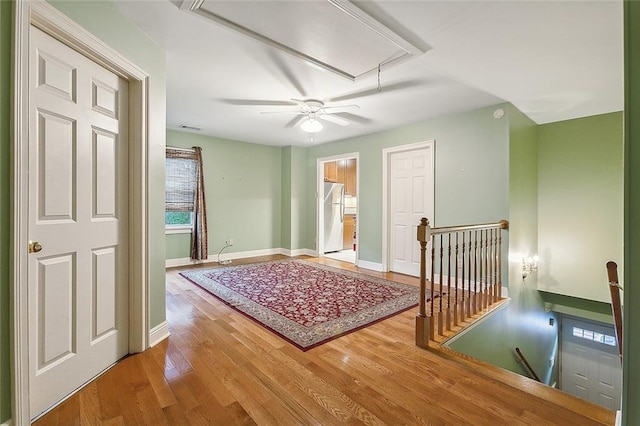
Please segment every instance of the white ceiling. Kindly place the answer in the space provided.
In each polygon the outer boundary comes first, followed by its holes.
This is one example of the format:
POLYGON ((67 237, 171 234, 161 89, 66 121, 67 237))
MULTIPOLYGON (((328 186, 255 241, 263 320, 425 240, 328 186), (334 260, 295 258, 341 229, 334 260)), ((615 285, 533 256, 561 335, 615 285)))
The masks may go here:
MULTIPOLYGON (((180 0, 130 1, 119 0, 116 6, 134 21, 167 52, 167 127, 172 128, 187 125, 202 128, 198 133, 249 142, 281 146, 318 144, 371 133, 457 112, 465 111, 508 101, 539 124, 623 110, 623 70, 622 1, 416 1, 356 1, 358 7, 426 52, 395 66, 381 69, 379 91, 376 73, 351 82, 248 36, 180 8, 180 0), (342 116, 354 120, 346 127, 324 122, 324 129, 311 138, 298 127, 290 127, 293 115, 260 113, 291 110, 291 98, 324 100, 328 106, 358 104, 360 108, 342 116)), ((319 42, 316 30, 301 35, 301 44, 319 42)), ((286 3, 258 0, 261 10, 270 5, 281 8, 286 3)), ((277 25, 286 26, 291 20, 280 11, 277 25)), ((341 52, 341 44, 336 42, 335 51, 341 52)))

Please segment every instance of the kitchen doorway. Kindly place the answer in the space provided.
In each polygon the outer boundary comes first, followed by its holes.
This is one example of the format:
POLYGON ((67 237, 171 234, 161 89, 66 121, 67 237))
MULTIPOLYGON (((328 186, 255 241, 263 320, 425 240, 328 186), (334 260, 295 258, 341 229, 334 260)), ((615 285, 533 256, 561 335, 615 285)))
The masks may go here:
POLYGON ((319 257, 326 257, 350 263, 357 264, 358 255, 358 202, 359 174, 358 153, 351 153, 337 156, 321 158, 317 160, 318 180, 317 249, 319 257))

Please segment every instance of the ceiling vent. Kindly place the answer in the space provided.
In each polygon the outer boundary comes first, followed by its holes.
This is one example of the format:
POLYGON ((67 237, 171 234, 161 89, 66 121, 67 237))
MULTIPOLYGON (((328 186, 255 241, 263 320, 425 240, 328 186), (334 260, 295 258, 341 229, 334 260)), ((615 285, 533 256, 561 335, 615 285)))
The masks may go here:
POLYGON ((399 35, 396 31, 378 21, 348 0, 306 1, 250 1, 184 0, 180 8, 195 13, 209 20, 225 26, 288 53, 322 69, 352 81, 400 63, 416 55, 424 53, 429 47, 420 48, 399 35))

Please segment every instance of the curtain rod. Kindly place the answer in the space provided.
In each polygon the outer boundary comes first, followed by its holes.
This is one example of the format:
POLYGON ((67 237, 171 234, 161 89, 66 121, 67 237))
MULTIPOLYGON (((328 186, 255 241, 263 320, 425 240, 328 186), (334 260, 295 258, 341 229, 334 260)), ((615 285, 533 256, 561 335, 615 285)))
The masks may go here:
POLYGON ((194 149, 192 148, 182 148, 176 147, 166 146, 166 149, 171 149, 181 151, 190 152, 194 152, 194 149))

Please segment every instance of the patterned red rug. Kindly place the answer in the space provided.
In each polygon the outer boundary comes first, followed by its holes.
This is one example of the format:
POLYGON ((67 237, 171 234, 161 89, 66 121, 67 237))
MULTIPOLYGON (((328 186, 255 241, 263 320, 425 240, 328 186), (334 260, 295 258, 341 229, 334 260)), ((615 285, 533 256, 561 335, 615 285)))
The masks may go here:
POLYGON ((227 304, 285 339, 300 349, 305 351, 348 333, 358 330, 418 305, 419 296, 418 287, 385 280, 306 261, 289 259, 264 263, 182 272, 182 276, 206 290, 227 304))

